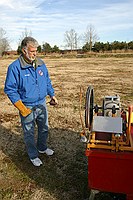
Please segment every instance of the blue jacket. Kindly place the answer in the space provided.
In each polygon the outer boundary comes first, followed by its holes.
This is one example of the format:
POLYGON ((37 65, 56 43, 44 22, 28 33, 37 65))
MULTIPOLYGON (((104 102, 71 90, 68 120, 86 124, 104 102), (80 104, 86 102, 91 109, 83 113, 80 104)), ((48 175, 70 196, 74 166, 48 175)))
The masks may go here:
POLYGON ((52 86, 51 81, 49 77, 48 71, 43 61, 42 60, 37 58, 36 65, 36 69, 30 64, 26 63, 22 56, 21 56, 11 64, 9 65, 6 78, 4 91, 7 95, 13 104, 19 100, 23 100, 21 101, 27 106, 32 106, 42 104, 45 100, 45 98, 48 94, 50 97, 54 96, 54 90, 52 86))

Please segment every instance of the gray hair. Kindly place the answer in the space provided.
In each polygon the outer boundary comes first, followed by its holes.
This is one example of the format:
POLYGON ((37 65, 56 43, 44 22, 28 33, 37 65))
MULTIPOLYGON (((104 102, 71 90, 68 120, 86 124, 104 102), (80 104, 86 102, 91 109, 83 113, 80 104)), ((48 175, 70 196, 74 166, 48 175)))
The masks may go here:
POLYGON ((37 40, 32 37, 26 37, 22 40, 21 45, 21 49, 25 48, 29 45, 33 46, 34 47, 38 47, 39 45, 37 41, 37 40))

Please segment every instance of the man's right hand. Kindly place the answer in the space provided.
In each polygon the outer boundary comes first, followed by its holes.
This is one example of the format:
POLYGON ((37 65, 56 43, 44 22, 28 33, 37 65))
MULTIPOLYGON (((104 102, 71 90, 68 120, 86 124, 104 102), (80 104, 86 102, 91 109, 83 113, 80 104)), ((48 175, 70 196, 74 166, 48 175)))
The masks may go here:
POLYGON ((25 117, 29 115, 32 111, 31 109, 26 107, 22 102, 20 99, 19 101, 15 102, 14 105, 19 111, 23 117, 25 117))

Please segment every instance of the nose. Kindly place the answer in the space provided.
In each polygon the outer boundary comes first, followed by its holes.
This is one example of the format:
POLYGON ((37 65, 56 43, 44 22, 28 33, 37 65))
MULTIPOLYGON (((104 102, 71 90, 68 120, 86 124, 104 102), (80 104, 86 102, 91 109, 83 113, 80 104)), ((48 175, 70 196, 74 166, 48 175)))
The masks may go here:
POLYGON ((34 51, 33 54, 36 55, 37 53, 37 51, 34 51))

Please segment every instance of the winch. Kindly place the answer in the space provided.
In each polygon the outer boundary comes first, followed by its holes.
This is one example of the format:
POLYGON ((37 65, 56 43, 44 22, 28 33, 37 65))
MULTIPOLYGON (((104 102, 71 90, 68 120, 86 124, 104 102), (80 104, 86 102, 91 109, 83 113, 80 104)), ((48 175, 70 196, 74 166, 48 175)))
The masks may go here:
MULTIPOLYGON (((104 96, 103 101, 101 106, 94 104, 94 91, 93 86, 89 86, 86 91, 85 106, 85 122, 83 122, 82 117, 80 112, 81 121, 83 129, 80 135, 81 141, 86 143, 86 155, 88 158, 88 186, 92 191, 97 190, 107 192, 121 193, 126 195, 127 200, 133 200, 133 185, 132 187, 133 175, 132 171, 133 167, 133 107, 131 104, 127 110, 122 109, 119 95, 109 96, 104 96)), ((82 100, 82 95, 80 95, 80 105, 82 100)), ((93 199, 91 194, 90 199, 93 199)))

